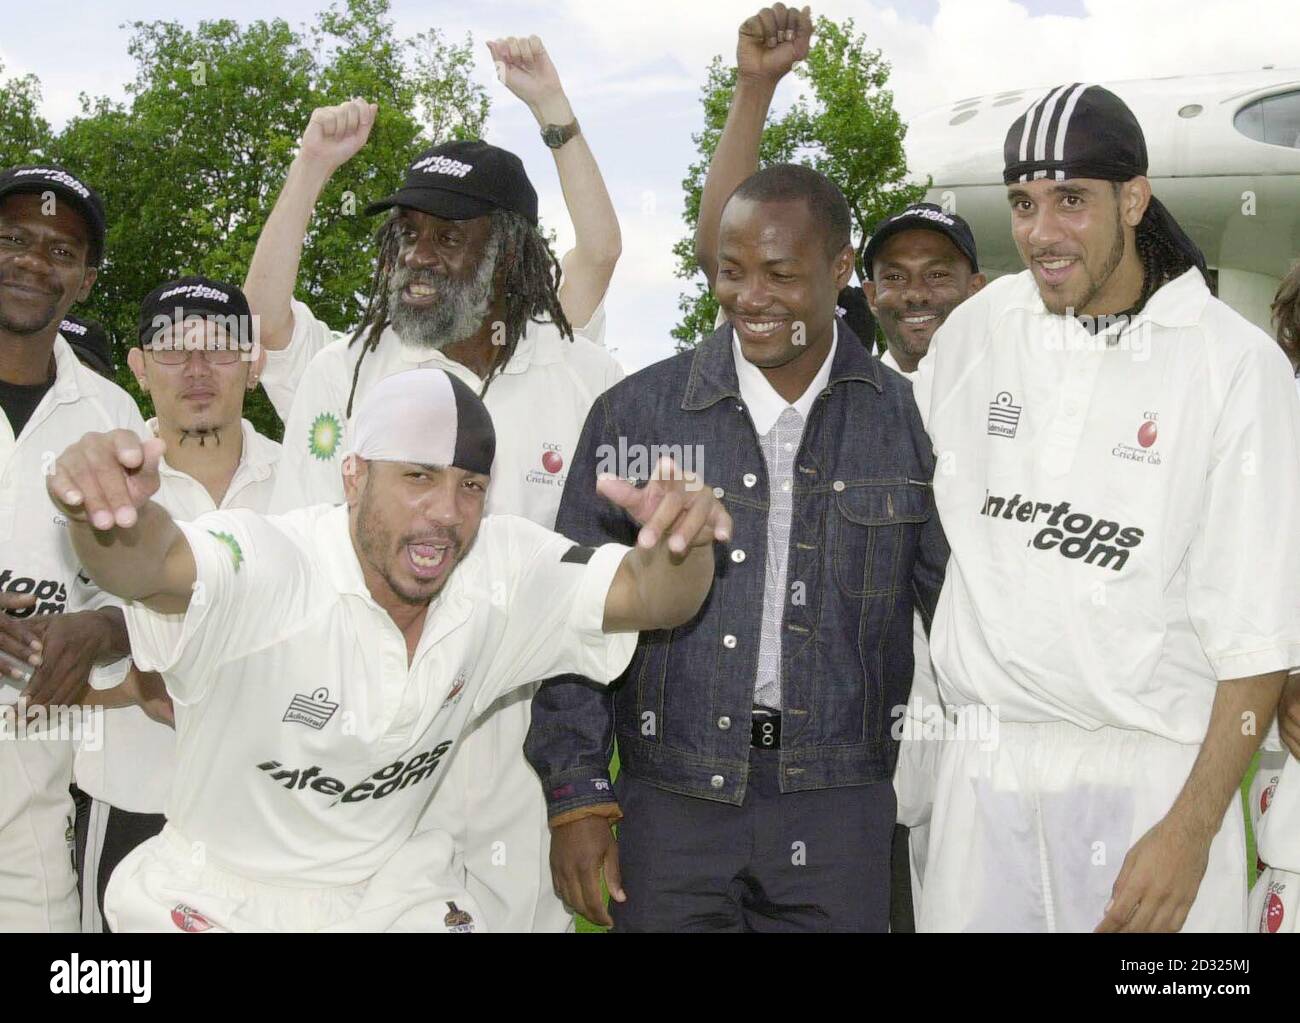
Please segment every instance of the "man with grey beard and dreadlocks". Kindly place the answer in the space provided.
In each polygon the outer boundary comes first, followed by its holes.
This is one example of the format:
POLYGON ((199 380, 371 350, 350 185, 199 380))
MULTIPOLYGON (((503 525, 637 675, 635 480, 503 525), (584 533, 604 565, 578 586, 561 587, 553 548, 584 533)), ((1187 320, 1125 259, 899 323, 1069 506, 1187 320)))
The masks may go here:
MULTIPOLYGON (((497 430, 497 455, 485 511, 519 515, 552 529, 573 451, 590 406, 624 374, 603 347, 604 295, 620 251, 619 226, 600 173, 542 43, 536 36, 487 43, 502 82, 531 109, 553 154, 575 234, 575 246, 559 265, 537 225, 537 196, 517 156, 481 141, 452 141, 425 150, 410 165, 401 189, 365 210, 388 215, 377 232, 379 254, 362 323, 348 334, 335 333, 293 297, 304 235, 324 184, 368 139, 378 108, 359 99, 314 111, 279 198, 261 234, 245 285, 268 360, 262 382, 286 424, 281 473, 274 505, 278 510, 344 499, 343 463, 351 417, 371 388, 391 374, 422 366, 444 369, 482 395, 497 430)), ((533 691, 524 689, 484 708, 451 760, 424 823, 450 832, 465 852, 466 882, 494 930, 553 931, 572 929, 572 917, 552 891, 548 859, 550 842, 540 781, 521 755, 533 691)))

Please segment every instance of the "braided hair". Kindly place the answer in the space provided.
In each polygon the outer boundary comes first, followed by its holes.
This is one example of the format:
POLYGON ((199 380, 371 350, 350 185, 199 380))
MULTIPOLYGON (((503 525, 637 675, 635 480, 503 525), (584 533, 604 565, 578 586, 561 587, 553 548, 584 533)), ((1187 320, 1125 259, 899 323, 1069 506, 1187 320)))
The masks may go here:
MULTIPOLYGON (((561 276, 560 264, 540 230, 523 217, 511 211, 495 210, 491 215, 491 232, 482 259, 496 258, 497 286, 505 296, 505 317, 503 322, 504 350, 485 379, 480 395, 484 396, 492 380, 509 363, 529 322, 549 319, 566 339, 573 340, 573 330, 561 307, 558 292, 561 276)), ((399 209, 395 209, 374 235, 378 256, 362 320, 348 341, 349 348, 360 340, 363 346, 355 366, 346 412, 350 418, 362 362, 367 354, 375 349, 389 322, 390 285, 399 254, 399 209)))
MULTIPOLYGON (((1154 293, 1165 284, 1175 279, 1197 265, 1188 254, 1174 244, 1170 238, 1156 227, 1148 216, 1138 223, 1135 234, 1136 249, 1143 269, 1143 287, 1136 309, 1141 310, 1154 293)), ((1201 268, 1202 276, 1211 292, 1215 290, 1213 281, 1205 270, 1201 268)))

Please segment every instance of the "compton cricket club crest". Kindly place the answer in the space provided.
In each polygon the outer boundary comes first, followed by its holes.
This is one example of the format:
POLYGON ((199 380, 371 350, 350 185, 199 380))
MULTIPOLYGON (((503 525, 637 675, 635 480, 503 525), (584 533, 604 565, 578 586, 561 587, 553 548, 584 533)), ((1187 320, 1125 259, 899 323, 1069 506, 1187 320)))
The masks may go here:
POLYGON ((328 688, 320 687, 309 696, 304 694, 294 694, 281 722, 302 724, 317 730, 321 730, 338 709, 338 704, 329 700, 328 688))
POLYGON ((171 909, 171 918, 176 927, 183 932, 194 933, 199 933, 209 930, 213 925, 209 920, 192 907, 183 903, 179 903, 171 909))
POLYGON ((1285 915, 1285 907, 1283 895, 1287 886, 1285 882, 1273 882, 1269 884, 1259 925, 1259 933, 1278 933, 1282 928, 1285 915))
POLYGON ((444 924, 449 933, 472 933, 474 929, 474 923, 471 914, 464 910, 459 909, 454 902, 447 901, 448 911, 444 917, 444 924))
POLYGON ((525 475, 526 482, 543 486, 563 486, 568 474, 564 470, 565 462, 562 451, 562 445, 550 442, 542 442, 539 463, 540 468, 531 469, 525 475))
POLYGON ((462 669, 457 674, 450 690, 443 704, 444 708, 458 702, 464 690, 467 680, 466 672, 462 669))

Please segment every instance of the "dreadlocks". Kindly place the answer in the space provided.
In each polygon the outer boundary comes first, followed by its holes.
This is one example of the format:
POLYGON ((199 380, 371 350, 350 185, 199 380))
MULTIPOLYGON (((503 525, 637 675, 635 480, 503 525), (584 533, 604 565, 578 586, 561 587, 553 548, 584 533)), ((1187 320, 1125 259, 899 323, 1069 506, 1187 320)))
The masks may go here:
POLYGON ((1300 260, 1296 260, 1276 292, 1271 308, 1273 318, 1277 331, 1277 341, 1295 368, 1300 366, 1300 260))
MULTIPOLYGON (((498 209, 491 214, 491 230, 483 258, 496 260, 496 287, 505 300, 504 319, 494 337, 503 337, 502 351, 484 381, 480 396, 484 396, 493 378, 509 363, 529 322, 545 319, 552 321, 563 336, 573 341, 573 331, 557 297, 561 274, 560 265, 541 231, 519 214, 498 209)), ((380 338, 390 322, 390 287, 399 252, 399 212, 396 208, 375 234, 378 257, 363 318, 348 342, 350 346, 361 340, 363 347, 355 366, 346 412, 350 418, 362 362, 367 354, 377 348, 380 338)))
POLYGON ((484 382, 481 398, 497 372, 509 363, 529 320, 550 319, 563 336, 573 341, 573 331, 561 307, 558 295, 561 272, 559 263, 539 229, 514 212, 499 210, 492 213, 494 236, 500 228, 498 278, 506 300, 504 328, 505 350, 484 382))

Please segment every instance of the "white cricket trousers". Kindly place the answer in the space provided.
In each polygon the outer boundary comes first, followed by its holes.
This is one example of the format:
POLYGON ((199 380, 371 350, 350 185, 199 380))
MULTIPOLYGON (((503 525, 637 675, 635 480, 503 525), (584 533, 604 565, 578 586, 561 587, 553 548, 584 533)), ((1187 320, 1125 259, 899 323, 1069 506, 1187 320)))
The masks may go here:
POLYGON ((312 932, 317 931, 466 932, 487 930, 477 905, 448 869, 454 850, 450 837, 434 830, 413 837, 369 879, 359 884, 321 888, 290 887, 259 882, 217 867, 204 856, 200 843, 191 842, 169 823, 160 834, 137 847, 114 870, 105 893, 105 918, 113 932, 312 932))
POLYGON ((24 738, 7 735, 0 737, 0 932, 75 932, 79 930, 79 907, 70 841, 73 804, 69 789, 72 775, 73 751, 70 739, 47 739, 31 735, 24 738))
MULTIPOLYGON (((1020 724, 1002 722, 995 743, 963 738, 947 742, 940 761, 918 931, 1033 932, 1091 932, 1102 920, 1116 877, 1130 848, 1167 813, 1186 780, 1199 749, 1134 730, 1107 728, 1090 731, 1066 723, 1020 724)), ((1211 846, 1207 871, 1182 930, 1190 932, 1240 932, 1246 928, 1247 900, 1244 822, 1240 800, 1235 797, 1211 846)), ((959 708, 960 718, 982 708, 959 708)))

